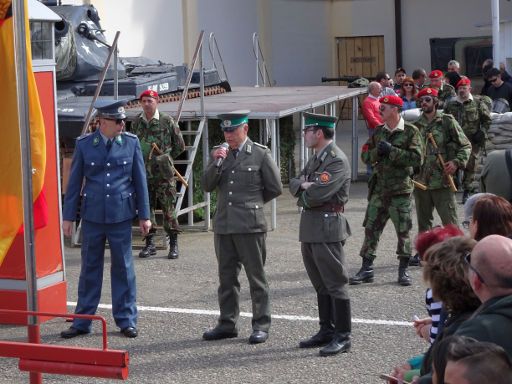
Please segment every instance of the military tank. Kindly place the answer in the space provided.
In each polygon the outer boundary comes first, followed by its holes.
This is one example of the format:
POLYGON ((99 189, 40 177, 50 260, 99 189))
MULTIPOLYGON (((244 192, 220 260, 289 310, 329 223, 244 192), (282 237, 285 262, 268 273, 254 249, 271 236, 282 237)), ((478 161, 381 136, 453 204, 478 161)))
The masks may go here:
MULTIPOLYGON (((42 1, 48 7, 61 16, 62 20, 55 25, 57 100, 60 145, 64 153, 73 151, 76 137, 80 135, 92 100, 98 85, 100 75, 109 54, 110 46, 105 37, 96 8, 92 5, 61 5, 54 1, 42 1)), ((143 90, 151 89, 158 92, 163 102, 178 101, 183 92, 186 79, 190 69, 183 65, 176 65, 145 57, 119 57, 118 62, 110 66, 99 94, 99 98, 112 98, 114 94, 114 71, 117 70, 118 78, 118 94, 120 98, 131 100, 130 105, 135 107, 138 102, 137 98, 143 90)), ((216 69, 204 70, 205 95, 216 94, 232 91, 227 79, 222 79, 216 69)), ((194 71, 188 91, 188 98, 199 97, 199 71, 194 71)))

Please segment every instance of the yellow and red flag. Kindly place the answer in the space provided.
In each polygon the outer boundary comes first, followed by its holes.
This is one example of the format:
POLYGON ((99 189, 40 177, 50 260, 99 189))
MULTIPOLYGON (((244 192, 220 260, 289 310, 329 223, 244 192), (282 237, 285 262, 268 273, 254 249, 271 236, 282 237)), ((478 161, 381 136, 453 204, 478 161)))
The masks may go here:
MULTIPOLYGON (((2 92, 2 100, 0 104, 0 135, 1 139, 0 158, 0 266, 8 252, 17 233, 22 229, 23 223, 22 178, 20 131, 18 119, 17 85, 16 80, 14 45, 14 35, 12 11, 12 0, 0 0, 0 81, 2 92)), ((43 187, 46 162, 46 147, 44 122, 32 66, 29 25, 28 21, 27 2, 23 1, 25 9, 25 19, 27 55, 26 69, 28 84, 28 102, 30 118, 30 133, 32 168, 32 173, 34 212, 34 222, 39 228, 46 224, 47 213, 43 187)))

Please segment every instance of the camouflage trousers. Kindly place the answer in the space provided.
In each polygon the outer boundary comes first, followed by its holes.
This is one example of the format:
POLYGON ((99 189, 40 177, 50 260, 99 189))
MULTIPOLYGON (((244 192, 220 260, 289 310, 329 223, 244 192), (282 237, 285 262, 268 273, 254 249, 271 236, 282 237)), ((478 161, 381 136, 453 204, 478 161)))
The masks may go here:
POLYGON ((472 148, 469 159, 464 170, 462 185, 464 190, 472 191, 472 183, 473 183, 477 166, 479 157, 480 147, 478 144, 471 143, 472 148))
POLYGON ((175 183, 166 182, 167 181, 158 180, 148 180, 148 186, 150 209, 150 219, 154 227, 156 227, 155 208, 158 204, 162 211, 163 215, 163 228, 167 234, 177 233, 181 233, 177 219, 175 207, 177 192, 175 183))
POLYGON ((432 228, 433 220, 433 210, 436 209, 441 219, 443 225, 452 224, 458 225, 458 221, 455 197, 455 194, 448 188, 443 188, 425 191, 415 188, 414 193, 418 225, 418 230, 420 233, 432 228))
POLYGON ((410 258, 411 254, 411 250, 410 231, 412 227, 411 210, 411 195, 409 194, 384 197, 378 194, 372 194, 369 200, 363 224, 365 228, 365 237, 363 245, 360 252, 360 256, 373 260, 376 258, 376 252, 380 237, 389 218, 394 225, 398 240, 396 253, 398 258, 410 258))

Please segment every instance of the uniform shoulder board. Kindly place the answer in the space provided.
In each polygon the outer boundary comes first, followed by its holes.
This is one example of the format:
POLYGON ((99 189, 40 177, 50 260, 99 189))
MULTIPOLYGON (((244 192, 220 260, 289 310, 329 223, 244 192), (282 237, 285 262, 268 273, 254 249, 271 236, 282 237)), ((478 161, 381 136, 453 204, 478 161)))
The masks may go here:
POLYGON ((79 141, 84 139, 90 136, 93 133, 87 133, 85 134, 80 136, 75 140, 79 141))
POLYGON ((124 136, 125 135, 128 137, 137 138, 137 135, 134 134, 130 132, 124 132, 124 136))
POLYGON ((330 153, 333 158, 337 157, 336 156, 336 152, 333 150, 331 150, 330 153))
POLYGON ((254 141, 254 145, 255 145, 259 147, 264 149, 268 149, 268 147, 262 144, 255 142, 254 141))

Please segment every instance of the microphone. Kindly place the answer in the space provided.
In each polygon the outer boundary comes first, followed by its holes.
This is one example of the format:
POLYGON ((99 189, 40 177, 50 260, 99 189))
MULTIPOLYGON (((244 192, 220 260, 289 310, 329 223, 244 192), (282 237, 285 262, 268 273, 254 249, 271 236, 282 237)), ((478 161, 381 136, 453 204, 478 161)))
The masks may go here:
MULTIPOLYGON (((215 162, 215 167, 219 168, 222 164, 224 160, 224 158, 222 157, 217 157, 216 161, 215 162)), ((221 148, 229 149, 229 144, 225 142, 220 145, 221 148)))

